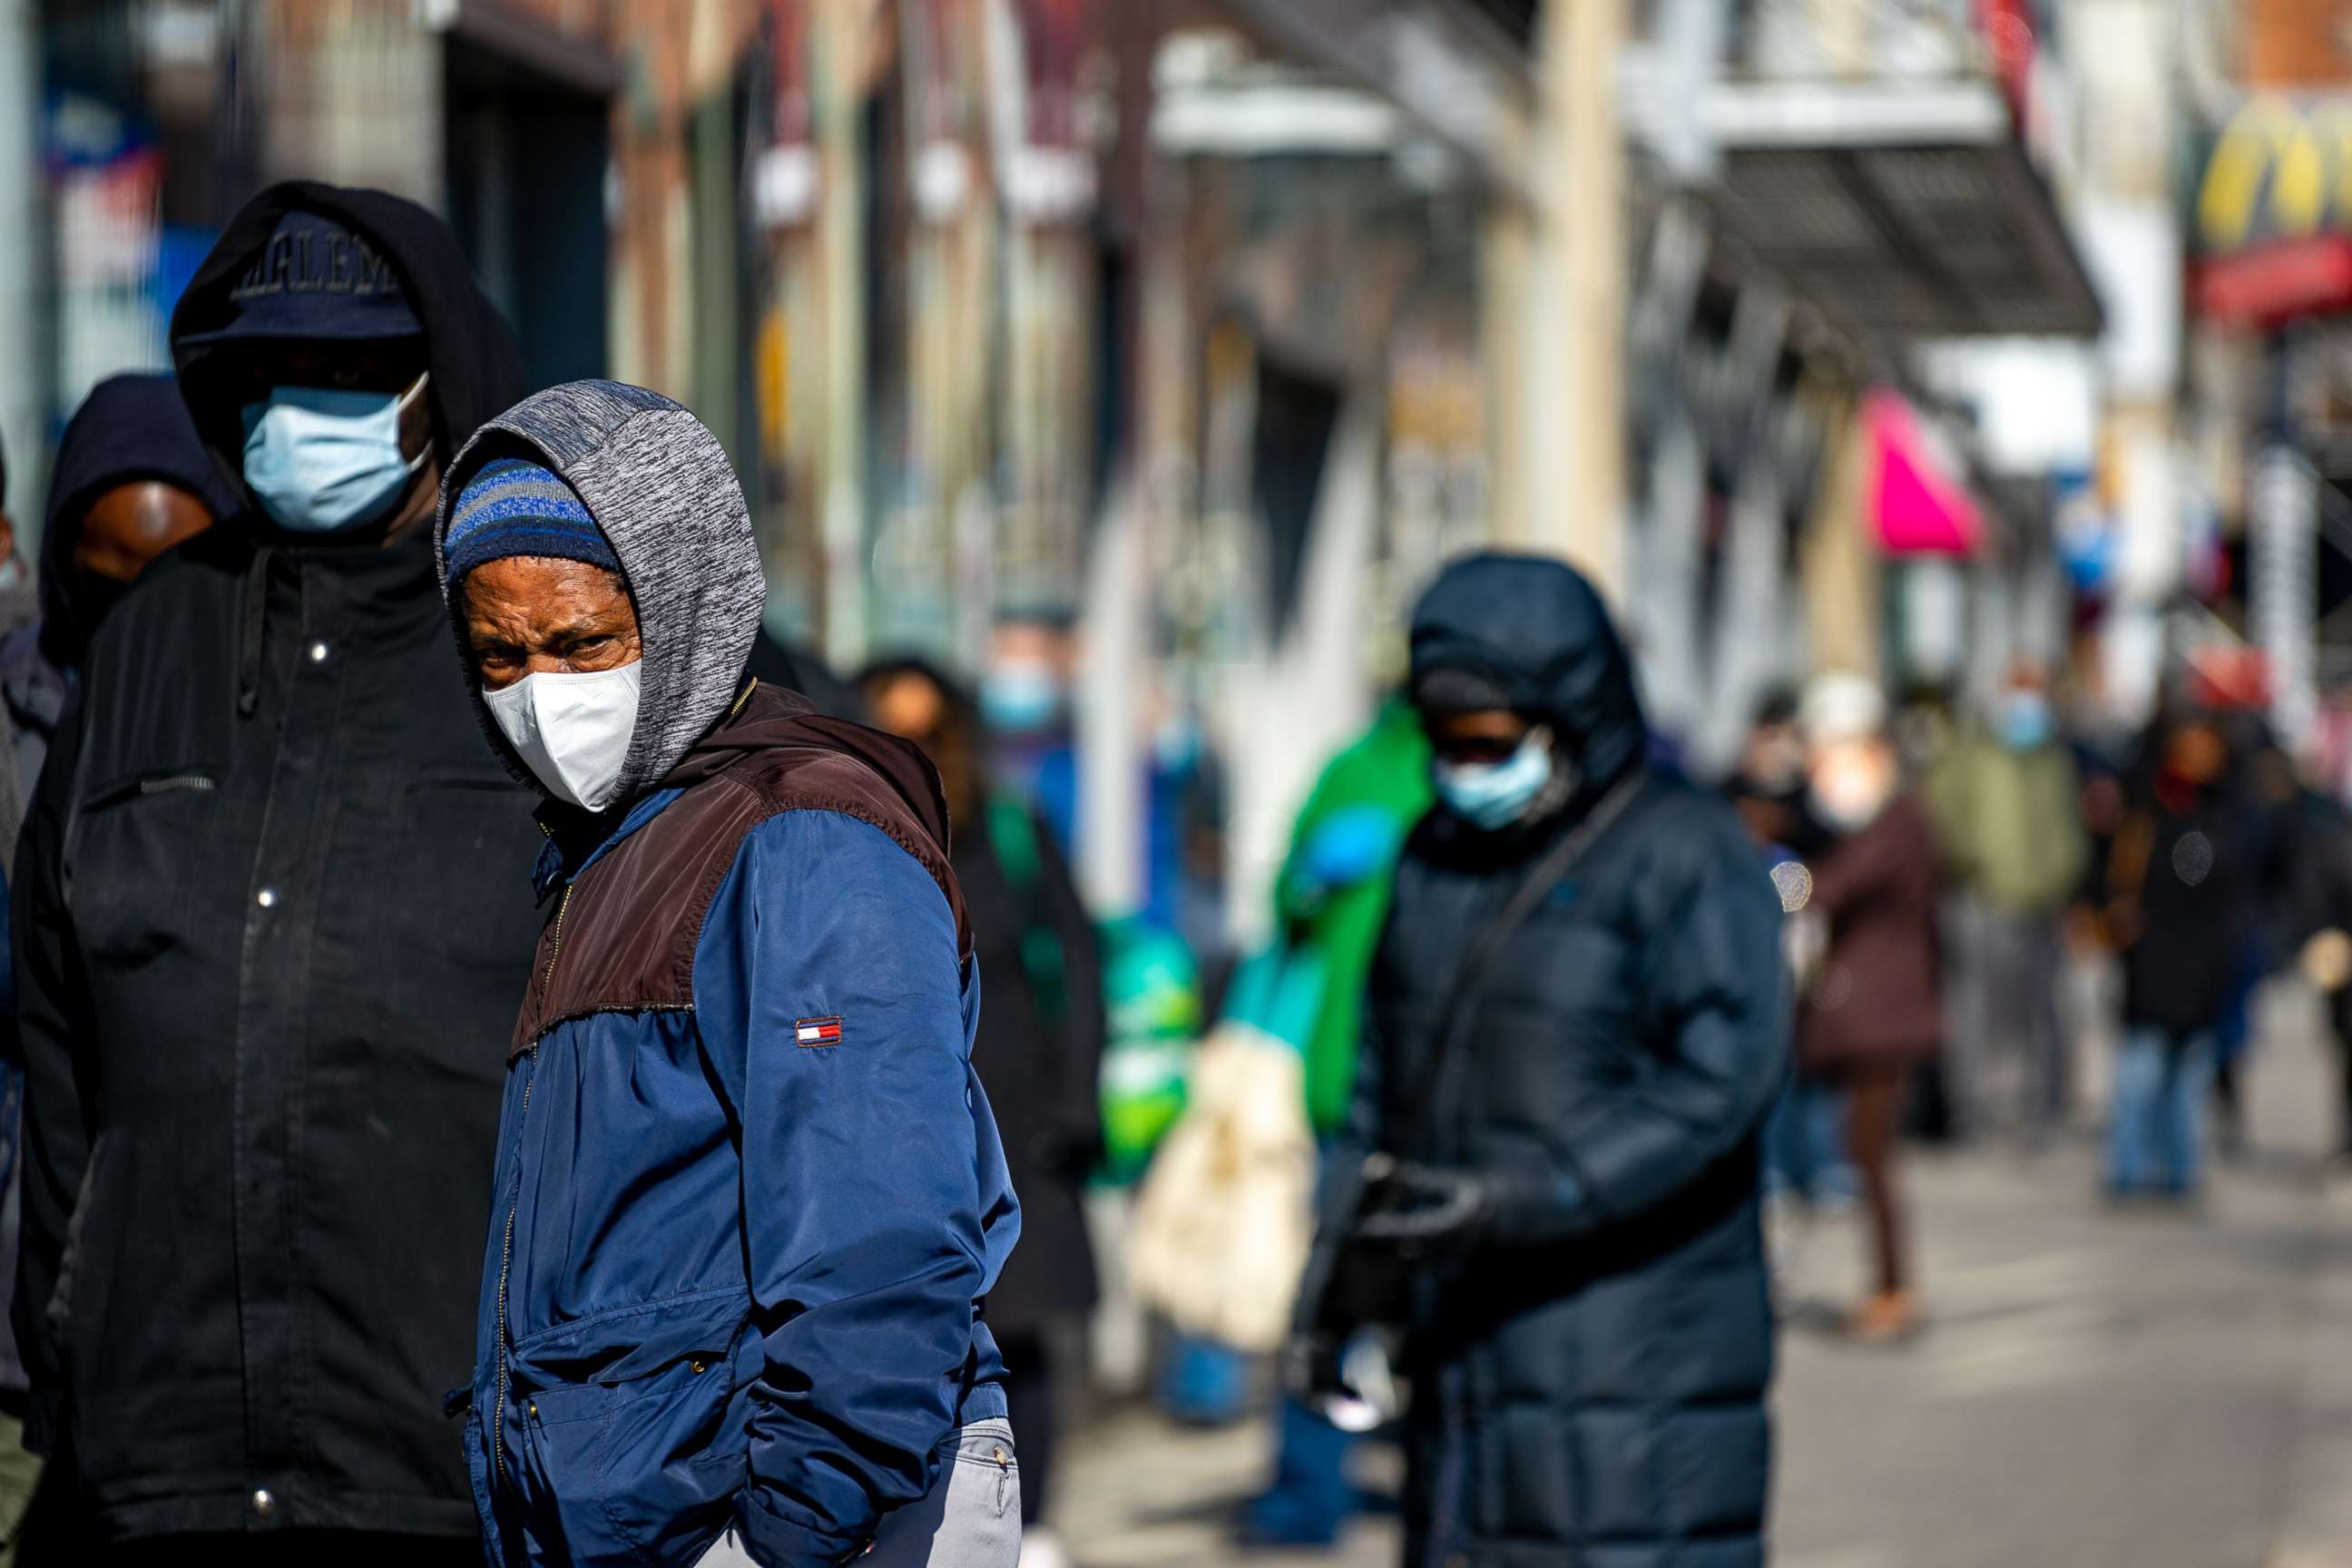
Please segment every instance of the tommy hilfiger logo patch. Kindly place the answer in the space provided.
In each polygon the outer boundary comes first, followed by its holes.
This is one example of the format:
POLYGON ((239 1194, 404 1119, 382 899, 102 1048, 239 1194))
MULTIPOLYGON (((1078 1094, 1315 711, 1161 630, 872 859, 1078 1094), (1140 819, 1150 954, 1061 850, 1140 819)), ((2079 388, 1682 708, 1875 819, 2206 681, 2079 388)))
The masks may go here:
POLYGON ((803 1047, 819 1047, 838 1043, 842 1036, 842 1023, 838 1016, 799 1020, 796 1024, 796 1043, 803 1047))

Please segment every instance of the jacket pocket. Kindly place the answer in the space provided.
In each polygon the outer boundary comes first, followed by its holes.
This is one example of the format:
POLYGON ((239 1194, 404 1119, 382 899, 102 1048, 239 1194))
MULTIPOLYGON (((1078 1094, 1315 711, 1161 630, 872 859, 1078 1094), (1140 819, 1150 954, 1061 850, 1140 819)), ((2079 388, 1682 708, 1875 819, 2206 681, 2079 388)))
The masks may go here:
POLYGON ((184 919, 189 889, 199 884, 218 791, 215 777, 206 772, 184 768, 158 768, 110 779, 80 800, 68 841, 68 899, 85 959, 94 970, 146 964, 191 943, 184 919))
POLYGON ((642 1325, 658 1330, 634 1346, 604 1343, 610 1359, 590 1381, 550 1384, 519 1394, 526 1452, 525 1504, 539 1528, 562 1539, 560 1557, 582 1568, 691 1568, 725 1527, 744 1477, 749 1372, 757 1367, 756 1344, 740 1290, 735 1290, 722 1320, 690 1328, 698 1303, 683 1303, 675 1317, 630 1314, 642 1325))

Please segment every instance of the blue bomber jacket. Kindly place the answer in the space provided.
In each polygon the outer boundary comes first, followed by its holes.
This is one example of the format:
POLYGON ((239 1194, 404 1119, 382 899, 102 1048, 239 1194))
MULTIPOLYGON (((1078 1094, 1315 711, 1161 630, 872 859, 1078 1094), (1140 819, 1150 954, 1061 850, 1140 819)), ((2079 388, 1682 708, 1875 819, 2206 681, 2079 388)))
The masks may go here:
POLYGON ((1016 1239, 1019 1215, 992 1115, 970 1058, 980 994, 960 899, 940 846, 947 829, 929 768, 874 732, 812 715, 799 699, 760 687, 614 825, 551 812, 539 887, 554 903, 511 1046, 481 1302, 467 1447, 492 1563, 688 1568, 730 1523, 766 1568, 820 1568, 862 1553, 884 1511, 923 1496, 958 1426, 1004 1413, 1002 1363, 979 1309, 1016 1239))

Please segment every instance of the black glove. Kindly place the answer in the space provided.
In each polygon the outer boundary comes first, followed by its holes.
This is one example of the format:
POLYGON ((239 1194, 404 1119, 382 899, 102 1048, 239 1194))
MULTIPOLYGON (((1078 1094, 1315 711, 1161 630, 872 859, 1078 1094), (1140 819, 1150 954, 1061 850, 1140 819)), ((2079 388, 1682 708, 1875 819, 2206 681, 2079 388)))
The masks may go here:
POLYGON ((1491 1229, 1500 1208, 1500 1186, 1494 1179, 1472 1171, 1400 1163, 1383 1178, 1377 1203, 1357 1219, 1352 1235, 1360 1240, 1416 1250, 1458 1249, 1475 1244, 1491 1229))

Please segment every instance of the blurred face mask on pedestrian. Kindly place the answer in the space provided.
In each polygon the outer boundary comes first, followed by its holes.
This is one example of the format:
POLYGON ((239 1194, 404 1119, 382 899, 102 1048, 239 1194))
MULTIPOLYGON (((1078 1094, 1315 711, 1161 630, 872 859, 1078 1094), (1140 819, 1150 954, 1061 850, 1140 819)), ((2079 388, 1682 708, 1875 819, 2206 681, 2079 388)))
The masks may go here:
POLYGON ((1817 747, 1809 769, 1809 800, 1816 815, 1827 825, 1839 832, 1853 832, 1874 821, 1895 794, 1898 776, 1895 752, 1884 740, 1874 738, 1837 741, 1817 747))
POLYGON ((491 718, 535 777, 556 798, 594 812, 608 808, 636 725, 642 670, 642 637, 626 586, 614 572, 584 562, 520 556, 491 561, 469 573, 464 582, 468 650, 491 718))
POLYGON ((1573 771, 1556 755, 1550 728, 1528 723, 1517 715, 1499 711, 1435 715, 1427 721, 1433 749, 1432 779, 1435 793, 1449 812, 1483 832, 1496 832, 1527 822, 1559 802, 1572 786, 1573 771))
POLYGON ((364 528, 385 518, 406 496, 429 455, 425 442, 411 456, 403 430, 415 427, 410 412, 420 405, 429 376, 421 374, 401 392, 278 384, 270 385, 266 397, 243 406, 245 479, 265 512, 279 528, 294 532, 331 533, 364 528))
POLYGON ((1003 661, 985 673, 980 689, 980 703, 983 719, 992 730, 1015 734, 1034 732, 1050 725, 1059 715, 1062 704, 1062 685, 1052 666, 1044 659, 1024 658, 1003 661))
POLYGON ((1994 727, 2002 744, 2014 751, 2033 751, 2047 742, 2054 734, 2054 722, 2048 697, 2038 689, 2023 687, 2011 689, 2001 696, 1995 707, 1994 727))

